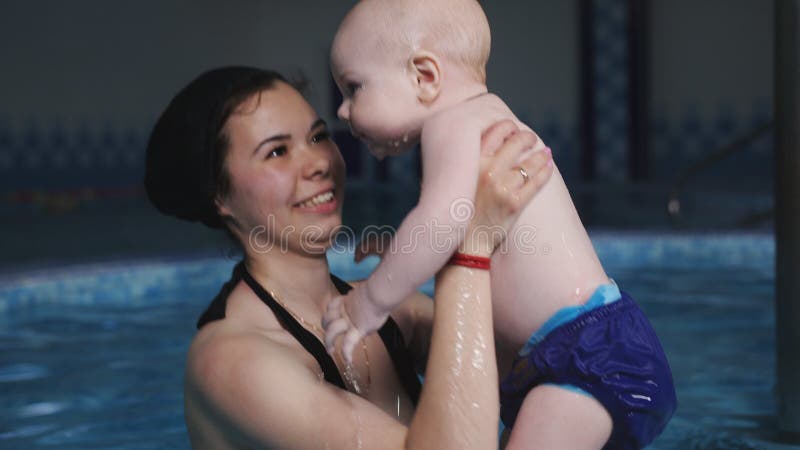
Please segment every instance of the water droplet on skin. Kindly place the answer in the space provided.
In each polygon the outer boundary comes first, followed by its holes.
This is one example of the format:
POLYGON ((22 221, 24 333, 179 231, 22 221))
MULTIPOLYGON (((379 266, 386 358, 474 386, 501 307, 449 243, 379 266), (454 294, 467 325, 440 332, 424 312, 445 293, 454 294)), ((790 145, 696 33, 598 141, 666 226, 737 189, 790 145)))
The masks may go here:
POLYGON ((473 402, 471 405, 473 408, 478 409, 480 408, 480 406, 477 402, 473 402))
POLYGON ((358 410, 353 402, 353 399, 349 396, 345 397, 349 405, 349 410, 351 413, 356 425, 355 435, 356 443, 355 448, 359 449, 363 448, 363 422, 358 410))
POLYGON ((352 386, 356 394, 361 395, 361 389, 358 380, 358 372, 354 370, 353 364, 346 363, 345 366, 344 377, 347 382, 352 386))
POLYGON ((483 371, 485 367, 484 362, 483 354, 481 350, 477 348, 473 349, 472 367, 478 370, 483 371))
POLYGON ((462 360, 463 346, 461 342, 457 341, 454 346, 455 350, 455 367, 452 368, 453 372, 456 376, 460 376, 462 364, 462 360))
POLYGON ((482 331, 482 329, 478 329, 479 333, 478 334, 475 340, 475 344, 476 344, 478 348, 485 349, 487 348, 487 346, 484 338, 482 333, 479 332, 482 331))
MULTIPOLYGON (((463 363, 464 339, 464 335, 467 328, 465 324, 465 318, 466 314, 464 301, 458 301, 456 304, 456 324, 455 361, 455 365, 452 369, 453 373, 457 376, 460 374, 463 363)), ((462 294, 462 298, 467 298, 471 292, 470 287, 468 286, 462 286, 460 293, 462 294)))
POLYGON ((485 369, 485 357, 484 352, 486 348, 486 342, 483 335, 482 331, 483 330, 479 328, 476 332, 475 338, 473 340, 472 363, 472 367, 475 369, 483 372, 485 369))
POLYGON ((566 240, 566 236, 564 232, 561 233, 562 242, 570 257, 570 258, 574 259, 574 255, 567 245, 566 240))
POLYGON ((360 415, 356 414, 357 426, 356 439, 357 437, 357 449, 363 449, 363 441, 362 439, 363 427, 360 415))
POLYGON ((575 289, 575 296, 576 298, 580 298, 580 289, 579 287, 575 289))

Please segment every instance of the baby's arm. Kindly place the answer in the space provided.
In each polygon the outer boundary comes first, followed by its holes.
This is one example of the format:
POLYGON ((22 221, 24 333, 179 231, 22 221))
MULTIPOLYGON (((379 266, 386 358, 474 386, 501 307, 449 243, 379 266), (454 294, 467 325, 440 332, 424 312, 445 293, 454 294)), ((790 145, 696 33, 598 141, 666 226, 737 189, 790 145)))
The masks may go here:
POLYGON ((480 123, 465 124, 466 117, 460 117, 458 112, 439 114, 428 121, 423 129, 421 142, 422 146, 423 174, 421 194, 418 204, 406 217, 395 234, 391 252, 386 254, 378 267, 364 285, 366 300, 387 314, 412 293, 420 285, 435 274, 447 261, 463 238, 464 229, 471 219, 479 169, 481 130, 480 123))
MULTIPOLYGON (((343 301, 353 327, 363 336, 378 329, 391 311, 425 281, 430 278, 445 264, 459 244, 465 229, 471 218, 479 170, 481 133, 489 123, 464 109, 454 109, 434 116, 424 124, 421 140, 423 164, 422 188, 419 203, 406 217, 395 235, 390 252, 385 253, 382 261, 369 279, 349 293, 343 301)), ((328 330, 327 336, 335 336, 339 330, 328 330)), ((349 357, 349 349, 345 348, 345 358, 349 357)))

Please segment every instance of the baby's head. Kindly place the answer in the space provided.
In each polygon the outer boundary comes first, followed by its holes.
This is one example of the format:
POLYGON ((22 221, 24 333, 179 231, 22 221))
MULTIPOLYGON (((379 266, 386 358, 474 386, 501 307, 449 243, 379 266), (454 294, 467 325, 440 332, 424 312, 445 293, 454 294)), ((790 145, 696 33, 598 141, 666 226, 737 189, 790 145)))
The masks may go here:
POLYGON ((477 0, 361 0, 345 17, 335 36, 331 53, 332 73, 343 95, 343 102, 338 111, 339 117, 349 122, 354 134, 366 142, 371 151, 379 157, 403 152, 418 143, 423 122, 430 114, 464 99, 462 94, 472 88, 485 85, 485 68, 490 52, 490 33, 487 19, 477 0))

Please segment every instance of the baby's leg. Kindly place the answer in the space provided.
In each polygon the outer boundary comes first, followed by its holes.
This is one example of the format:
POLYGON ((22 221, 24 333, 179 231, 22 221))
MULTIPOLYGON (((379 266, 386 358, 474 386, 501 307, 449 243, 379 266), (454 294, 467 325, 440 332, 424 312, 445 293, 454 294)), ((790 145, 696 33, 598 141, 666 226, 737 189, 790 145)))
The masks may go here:
POLYGON ((506 449, 514 450, 518 449, 567 450, 600 449, 606 444, 611 434, 613 424, 611 416, 599 402, 590 396, 553 385, 544 384, 536 387, 527 394, 517 417, 506 449))

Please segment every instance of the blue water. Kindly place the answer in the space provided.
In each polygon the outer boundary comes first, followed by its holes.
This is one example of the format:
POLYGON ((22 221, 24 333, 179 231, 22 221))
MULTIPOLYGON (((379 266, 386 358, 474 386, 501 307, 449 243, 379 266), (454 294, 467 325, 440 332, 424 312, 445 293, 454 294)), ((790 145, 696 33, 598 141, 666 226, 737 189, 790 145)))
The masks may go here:
MULTIPOLYGON (((162 261, 130 261, 5 275, 0 280, 0 448, 5 449, 185 449, 189 447, 182 416, 182 379, 184 359, 198 314, 228 275, 234 261, 218 258, 162 261)), ((639 301, 662 339, 675 375, 680 409, 664 433, 650 449, 800 449, 775 442, 773 265, 774 243, 768 235, 684 236, 597 234, 592 237, 609 274, 639 301)), ((355 267, 346 254, 330 254, 333 272, 348 279, 363 276, 374 266, 374 261, 355 267)))

